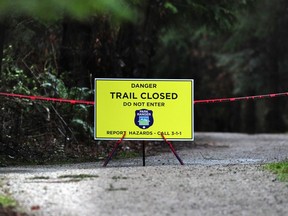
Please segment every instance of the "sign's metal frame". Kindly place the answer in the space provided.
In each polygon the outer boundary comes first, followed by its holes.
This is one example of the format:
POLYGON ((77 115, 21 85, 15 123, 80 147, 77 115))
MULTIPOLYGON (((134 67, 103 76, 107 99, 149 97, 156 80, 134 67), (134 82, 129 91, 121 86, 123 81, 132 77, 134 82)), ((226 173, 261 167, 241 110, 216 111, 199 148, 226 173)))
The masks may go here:
MULTIPOLYGON (((94 139, 97 140, 118 140, 121 138, 122 134, 121 134, 117 137, 113 138, 107 137, 96 137, 96 133, 97 127, 96 129, 97 113, 97 91, 97 80, 108 81, 143 81, 154 82, 152 81, 159 82, 174 82, 172 81, 179 82, 183 81, 187 82, 191 82, 191 97, 192 95, 191 102, 191 134, 192 138, 167 138, 167 140, 174 141, 193 141, 194 139, 194 80, 192 79, 139 79, 119 78, 95 78, 94 83, 94 87, 95 91, 94 98, 95 103, 94 108, 94 139)), ((145 140, 154 141, 158 141, 163 140, 160 133, 159 138, 146 138, 142 136, 141 138, 125 138, 125 140, 140 140, 144 141, 145 140)), ((125 129, 122 130, 125 131, 125 129)))

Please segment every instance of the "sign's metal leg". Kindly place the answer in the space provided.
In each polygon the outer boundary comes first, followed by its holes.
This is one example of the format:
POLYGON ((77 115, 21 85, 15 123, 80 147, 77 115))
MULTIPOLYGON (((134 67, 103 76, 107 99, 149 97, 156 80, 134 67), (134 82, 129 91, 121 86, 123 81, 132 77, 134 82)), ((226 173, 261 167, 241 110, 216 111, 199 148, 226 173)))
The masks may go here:
POLYGON ((183 165, 184 165, 183 161, 182 160, 176 152, 173 146, 170 142, 166 142, 169 146, 171 150, 174 154, 182 166, 183 165))
POLYGON ((112 151, 110 152, 103 165, 103 167, 106 167, 109 162, 112 158, 115 153, 115 152, 117 148, 124 138, 126 134, 126 132, 124 132, 124 133, 120 140, 118 140, 116 144, 114 146, 112 151))
MULTIPOLYGON (((126 134, 126 132, 125 131, 121 139, 117 141, 117 142, 110 153, 109 154, 104 163, 103 166, 106 167, 109 162, 112 158, 119 145, 123 140, 126 134)), ((161 135, 165 142, 169 145, 170 149, 176 157, 180 163, 181 165, 185 165, 184 164, 182 160, 176 152, 173 146, 165 137, 163 133, 161 133, 161 135)), ((145 166, 145 141, 142 141, 142 150, 143 162, 143 166, 145 166)))
POLYGON ((120 143, 117 142, 113 148, 113 149, 109 154, 104 163, 103 166, 106 167, 109 162, 112 158, 115 153, 116 150, 120 143))
POLYGON ((143 162, 143 166, 145 166, 145 141, 142 141, 142 150, 143 162))
POLYGON ((169 142, 165 137, 162 131, 161 135, 165 142, 169 145, 170 149, 176 157, 180 163, 181 165, 185 165, 184 164, 182 160, 176 152, 172 144, 172 143, 169 142))

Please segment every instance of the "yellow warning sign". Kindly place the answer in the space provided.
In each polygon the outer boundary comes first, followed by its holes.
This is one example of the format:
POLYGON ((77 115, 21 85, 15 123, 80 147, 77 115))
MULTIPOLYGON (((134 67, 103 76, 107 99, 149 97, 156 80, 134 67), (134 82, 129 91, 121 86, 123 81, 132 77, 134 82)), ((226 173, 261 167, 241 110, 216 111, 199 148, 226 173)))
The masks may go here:
POLYGON ((125 140, 162 140, 161 132, 168 140, 191 141, 194 137, 194 127, 193 118, 194 112, 193 107, 193 80, 187 79, 169 80, 171 79, 109 79, 95 78, 95 117, 94 121, 95 127, 94 138, 97 140, 119 140, 126 131, 125 140))

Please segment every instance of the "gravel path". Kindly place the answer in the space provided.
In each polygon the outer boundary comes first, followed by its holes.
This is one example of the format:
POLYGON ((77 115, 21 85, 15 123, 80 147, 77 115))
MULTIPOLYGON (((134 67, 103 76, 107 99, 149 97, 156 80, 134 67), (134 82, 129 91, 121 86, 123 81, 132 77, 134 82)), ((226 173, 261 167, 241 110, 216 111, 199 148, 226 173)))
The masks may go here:
POLYGON ((122 160, 113 160, 109 163, 107 168, 102 168, 102 163, 91 163, 57 166, 44 166, 0 168, 0 177, 3 191, 9 191, 19 202, 20 206, 27 212, 34 215, 56 216, 116 215, 225 215, 288 215, 288 183, 283 183, 276 180, 274 175, 264 170, 261 165, 267 162, 283 160, 288 158, 288 135, 252 135, 224 133, 196 133, 196 143, 173 143, 179 155, 183 160, 186 166, 181 166, 173 154, 169 152, 146 158, 146 167, 142 167, 142 158, 122 160))

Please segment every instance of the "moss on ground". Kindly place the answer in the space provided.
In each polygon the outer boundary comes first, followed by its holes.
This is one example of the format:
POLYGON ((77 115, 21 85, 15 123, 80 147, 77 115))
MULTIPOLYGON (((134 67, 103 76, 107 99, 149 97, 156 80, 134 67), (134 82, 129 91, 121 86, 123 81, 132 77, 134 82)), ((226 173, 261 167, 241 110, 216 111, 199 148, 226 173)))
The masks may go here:
POLYGON ((266 169, 271 171, 277 175, 277 178, 278 180, 288 182, 288 161, 285 161, 281 162, 271 163, 264 166, 265 168, 266 169))

